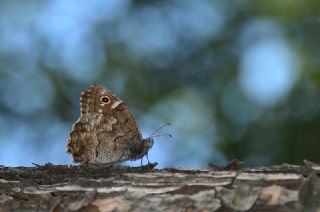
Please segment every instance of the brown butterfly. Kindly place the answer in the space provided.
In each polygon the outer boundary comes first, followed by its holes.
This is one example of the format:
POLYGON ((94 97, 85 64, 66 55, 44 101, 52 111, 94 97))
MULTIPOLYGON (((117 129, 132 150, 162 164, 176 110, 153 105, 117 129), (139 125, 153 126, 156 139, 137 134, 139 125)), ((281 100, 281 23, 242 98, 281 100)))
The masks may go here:
POLYGON ((149 149, 153 146, 153 139, 151 138, 143 139, 135 121, 124 102, 110 91, 101 85, 91 85, 87 90, 81 93, 80 103, 81 107, 81 115, 78 121, 74 124, 67 140, 67 152, 71 154, 74 162, 77 162, 83 164, 112 164, 128 160, 136 160, 140 159, 147 154, 149 149))

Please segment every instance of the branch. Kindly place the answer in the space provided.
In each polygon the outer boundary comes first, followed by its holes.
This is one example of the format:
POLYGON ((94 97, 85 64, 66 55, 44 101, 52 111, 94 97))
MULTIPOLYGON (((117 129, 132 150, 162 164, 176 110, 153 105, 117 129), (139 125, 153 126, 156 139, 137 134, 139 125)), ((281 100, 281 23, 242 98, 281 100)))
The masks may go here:
POLYGON ((239 168, 232 166, 216 167, 206 170, 176 169, 155 169, 152 165, 141 167, 120 167, 93 166, 87 167, 57 165, 47 164, 43 166, 37 165, 33 167, 0 167, 0 211, 22 211, 27 210, 36 211, 75 211, 79 210, 90 211, 163 211, 169 210, 184 211, 212 211, 216 210, 221 211, 229 210, 244 211, 268 210, 273 211, 316 211, 320 209, 320 180, 319 176, 320 166, 311 162, 306 161, 304 166, 290 165, 286 164, 278 166, 255 168, 239 168))

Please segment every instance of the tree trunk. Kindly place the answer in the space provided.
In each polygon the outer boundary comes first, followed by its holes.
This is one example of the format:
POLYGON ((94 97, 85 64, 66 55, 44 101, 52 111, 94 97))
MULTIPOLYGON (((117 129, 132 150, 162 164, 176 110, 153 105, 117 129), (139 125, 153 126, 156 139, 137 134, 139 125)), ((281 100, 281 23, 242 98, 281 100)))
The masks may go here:
POLYGON ((320 171, 320 166, 311 162, 305 162, 304 166, 289 165, 255 168, 239 168, 234 161, 225 167, 217 167, 213 166, 207 170, 175 169, 155 169, 152 164, 141 167, 126 167, 116 166, 112 167, 100 166, 94 166, 86 167, 57 165, 47 164, 43 166, 37 165, 33 167, 10 167, 0 166, 0 211, 142 211, 270 211, 320 211, 320 179, 318 175, 320 171))

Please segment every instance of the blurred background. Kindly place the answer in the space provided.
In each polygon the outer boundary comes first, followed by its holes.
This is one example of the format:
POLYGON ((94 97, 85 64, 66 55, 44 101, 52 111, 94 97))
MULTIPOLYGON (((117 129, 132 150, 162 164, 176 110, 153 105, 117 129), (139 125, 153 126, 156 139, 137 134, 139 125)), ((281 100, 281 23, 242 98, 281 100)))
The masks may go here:
MULTIPOLYGON (((152 0, 64 1, 22 1, 1 1, 0 11, 0 164, 10 166, 29 166, 36 163, 72 164, 70 155, 65 153, 67 136, 73 124, 79 117, 79 96, 90 84, 99 83, 109 88, 124 100, 136 119, 144 138, 168 121, 172 124, 158 133, 171 133, 173 138, 164 136, 155 138, 155 145, 149 153, 150 162, 159 162, 159 167, 177 167, 206 168, 208 163, 223 164, 234 158, 242 160, 249 166, 289 163, 299 164, 305 159, 320 162, 320 15, 320 0, 304 1, 273 0, 267 1, 231 0, 152 0)), ((139 161, 128 164, 140 165, 139 161)))

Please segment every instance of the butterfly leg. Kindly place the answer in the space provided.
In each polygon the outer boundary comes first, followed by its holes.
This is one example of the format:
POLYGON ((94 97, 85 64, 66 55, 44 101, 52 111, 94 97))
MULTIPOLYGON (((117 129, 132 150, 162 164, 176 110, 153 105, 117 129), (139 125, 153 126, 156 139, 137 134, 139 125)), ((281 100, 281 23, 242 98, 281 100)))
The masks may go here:
POLYGON ((150 163, 148 156, 148 153, 146 153, 146 157, 147 159, 149 165, 150 163))

